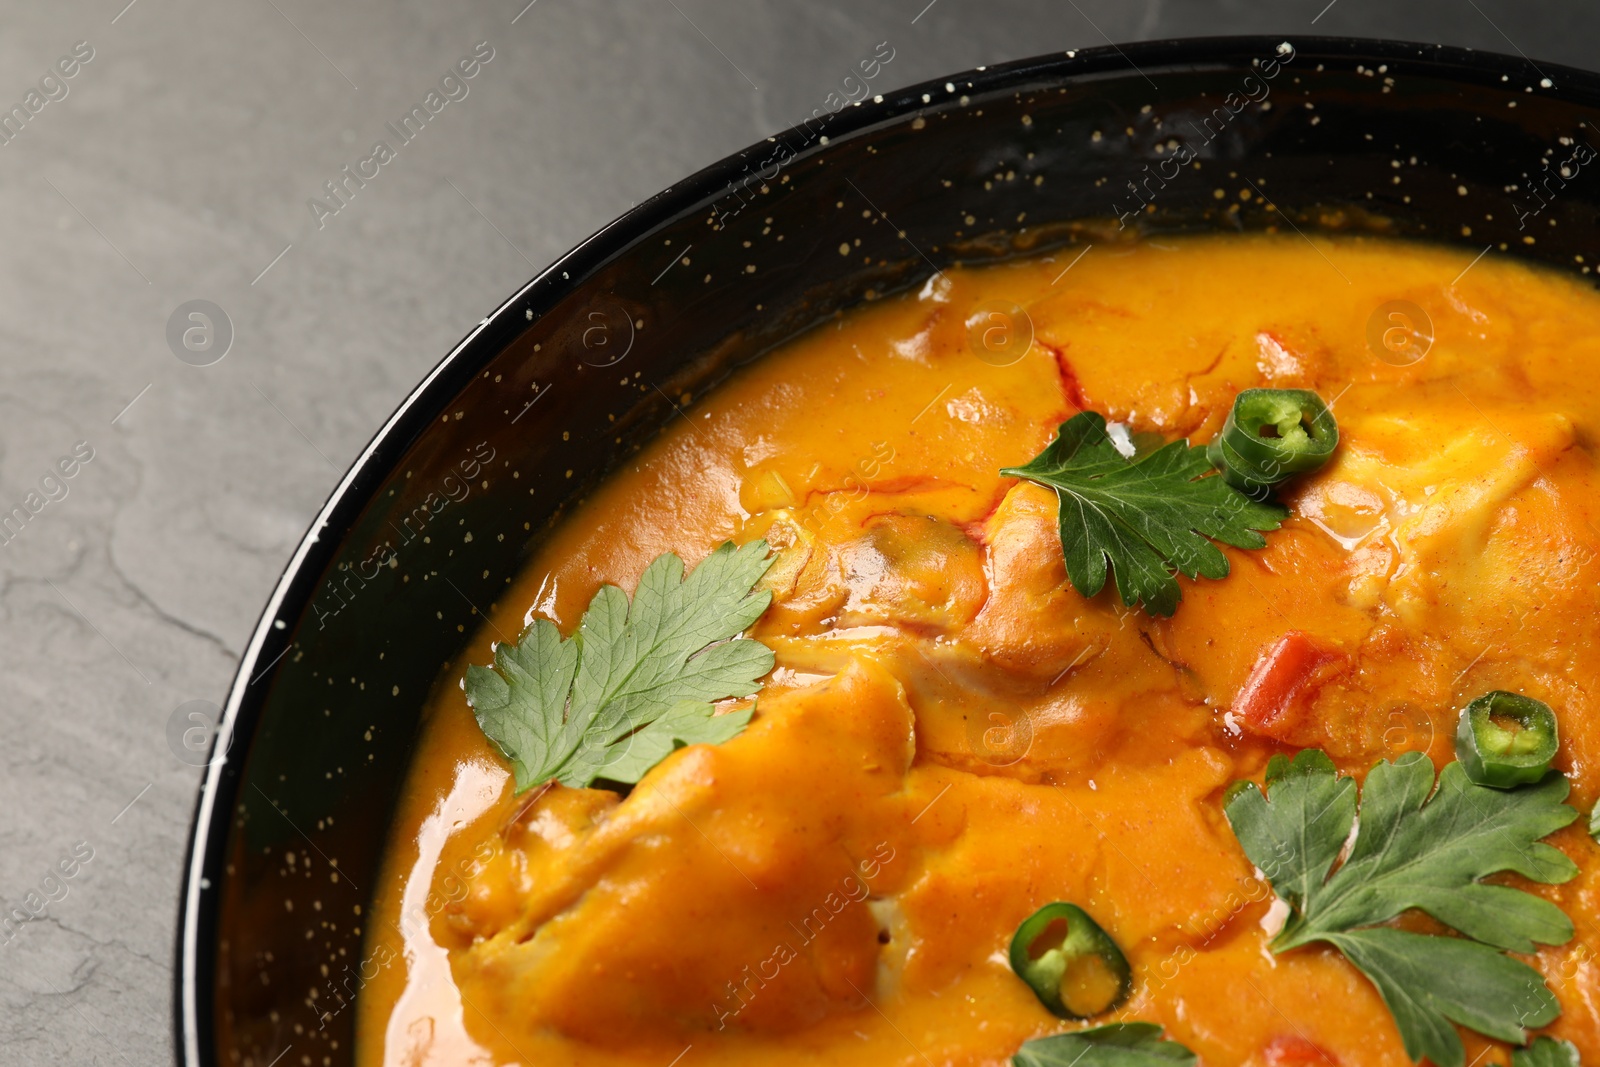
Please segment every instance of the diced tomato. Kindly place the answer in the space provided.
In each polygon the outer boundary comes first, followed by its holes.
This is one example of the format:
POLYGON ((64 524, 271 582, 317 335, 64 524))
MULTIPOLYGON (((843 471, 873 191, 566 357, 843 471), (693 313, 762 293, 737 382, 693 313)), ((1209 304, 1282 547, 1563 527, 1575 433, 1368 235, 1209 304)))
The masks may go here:
POLYGON ((1264 736, 1285 742, 1298 723, 1302 697, 1328 673, 1321 669, 1344 660, 1342 654, 1320 645, 1303 632, 1296 630, 1286 633, 1261 655, 1234 702, 1232 710, 1245 728, 1264 736))
POLYGON ((1296 1034, 1275 1036, 1264 1049, 1262 1061, 1266 1067, 1338 1067, 1338 1060, 1319 1046, 1307 1039, 1296 1034))

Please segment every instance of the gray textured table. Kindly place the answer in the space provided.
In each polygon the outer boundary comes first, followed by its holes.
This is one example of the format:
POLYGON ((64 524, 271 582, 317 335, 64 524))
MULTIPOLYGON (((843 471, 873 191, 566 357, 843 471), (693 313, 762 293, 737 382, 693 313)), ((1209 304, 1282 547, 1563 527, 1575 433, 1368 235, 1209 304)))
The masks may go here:
POLYGON ((493 0, 315 3, 310 0, 63 0, 8 3, 0 26, 0 110, 0 151, 0 722, 0 907, 13 918, 0 927, 0 1063, 158 1064, 169 1061, 171 961, 177 886, 198 771, 180 758, 190 701, 220 701, 261 603, 317 507, 380 421, 467 329, 543 264, 634 203, 702 165, 808 115, 885 41, 892 54, 874 89, 1040 52, 1157 36, 1320 32, 1442 41, 1582 66, 1600 64, 1600 10, 1588 4, 1495 0, 1212 2, 983 0, 788 3, 684 0, 493 0), (447 83, 427 125, 404 144, 388 130, 477 47, 476 76, 447 83), (382 139, 399 147, 364 185, 346 178, 382 139), (210 300, 226 316, 191 319, 182 304, 210 300), (342 205, 323 185, 343 181, 342 205))

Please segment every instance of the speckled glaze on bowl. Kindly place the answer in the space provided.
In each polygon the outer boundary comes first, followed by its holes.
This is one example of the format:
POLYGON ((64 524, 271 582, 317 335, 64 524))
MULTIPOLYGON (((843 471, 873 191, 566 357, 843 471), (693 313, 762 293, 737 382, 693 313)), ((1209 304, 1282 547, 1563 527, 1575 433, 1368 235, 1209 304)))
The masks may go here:
POLYGON ((176 1050, 185 1066, 351 1063, 355 996, 380 962, 362 958, 363 927, 380 868, 390 812, 410 761, 427 692, 552 521, 678 413, 677 397, 701 393, 732 368, 845 307, 916 284, 937 268, 1137 233, 1285 228, 1357 230, 1459 243, 1464 269, 1480 254, 1512 254, 1588 273, 1600 195, 1589 140, 1600 111, 1600 77, 1518 58, 1428 46, 1324 38, 1232 38, 1148 43, 1059 54, 953 76, 826 113, 712 166, 632 210, 558 261, 480 323, 391 416, 336 489, 288 565, 246 649, 200 792, 180 905, 176 979, 176 1050))

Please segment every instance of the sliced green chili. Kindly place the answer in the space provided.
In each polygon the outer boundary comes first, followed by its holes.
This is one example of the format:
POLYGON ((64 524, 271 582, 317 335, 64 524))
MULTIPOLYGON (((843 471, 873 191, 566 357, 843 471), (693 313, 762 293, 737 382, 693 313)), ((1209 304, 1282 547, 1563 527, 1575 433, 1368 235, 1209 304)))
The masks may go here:
POLYGON ((1131 969, 1122 951, 1089 915, 1071 903, 1055 902, 1040 909, 1021 924, 1011 942, 1009 956, 1012 969, 1029 985, 1047 1009, 1059 1016, 1071 1019, 1087 1019, 1118 1007, 1132 991, 1131 969))
POLYGON ((1535 699, 1507 691, 1491 691, 1471 701, 1461 712, 1456 739, 1457 756, 1469 778, 1480 785, 1504 789, 1539 780, 1546 774, 1558 749, 1559 741, 1556 719, 1549 706, 1535 699))
POLYGON ((1240 392, 1220 433, 1208 446, 1207 456, 1212 465, 1218 468, 1230 485, 1261 498, 1274 486, 1294 475, 1313 470, 1327 462, 1339 442, 1338 427, 1329 408, 1314 391, 1257 388, 1240 392))

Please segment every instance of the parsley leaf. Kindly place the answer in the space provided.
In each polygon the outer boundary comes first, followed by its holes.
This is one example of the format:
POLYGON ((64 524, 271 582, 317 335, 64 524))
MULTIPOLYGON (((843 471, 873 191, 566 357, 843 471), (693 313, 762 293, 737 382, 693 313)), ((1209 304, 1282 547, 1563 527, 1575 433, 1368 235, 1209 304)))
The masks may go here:
POLYGON ((1129 461, 1111 443, 1102 414, 1085 410, 1059 426, 1056 439, 1027 465, 1002 469, 1001 474, 1027 479, 1055 490, 1059 500, 1058 521, 1067 574, 1080 595, 1093 596, 1104 587, 1109 563, 1124 605, 1142 604, 1148 614, 1171 616, 1182 596, 1175 574, 1216 579, 1229 574, 1228 558, 1208 538, 1241 548, 1258 550, 1267 544, 1259 532, 1278 528, 1287 513, 1281 506, 1255 501, 1214 473, 1204 448, 1176 440, 1129 461))
POLYGON ((1574 1045, 1567 1041, 1541 1036, 1525 1049, 1514 1050, 1511 1057, 1512 1067, 1581 1067, 1579 1051, 1574 1045))
POLYGON ((1024 1043, 1012 1060, 1014 1067, 1192 1067, 1197 1061, 1197 1055, 1179 1043, 1161 1038, 1162 1029, 1159 1025, 1143 1022, 1112 1024, 1030 1040, 1024 1043))
POLYGON ((1432 765, 1421 752, 1375 764, 1360 792, 1359 815, 1355 780, 1337 776, 1333 763, 1321 750, 1305 750, 1291 761, 1276 756, 1267 771, 1266 793, 1250 782, 1236 787, 1226 805, 1227 816, 1246 853, 1292 912, 1272 948, 1280 953, 1318 941, 1334 945, 1373 982, 1394 1016, 1408 1055, 1446 1067, 1461 1067, 1465 1054, 1452 1022, 1517 1045, 1527 1040, 1526 1028, 1546 1025, 1559 1014, 1560 1006, 1537 972, 1502 951, 1533 952, 1536 943, 1563 944, 1574 935, 1572 923, 1554 904, 1519 889, 1480 883, 1488 875, 1510 870, 1544 884, 1564 882, 1578 874, 1574 862, 1540 839, 1575 820, 1577 812, 1563 803, 1570 787, 1560 774, 1512 791, 1473 785, 1458 762, 1447 765, 1435 783, 1432 765), (1460 938, 1418 934, 1380 925, 1411 909, 1420 910, 1465 935, 1460 938), (1330 873, 1354 831, 1346 859, 1330 873))
POLYGON ((512 764, 518 793, 553 778, 567 786, 587 786, 597 778, 633 783, 675 748, 692 743, 720 743, 741 732, 753 709, 714 716, 711 701, 754 694, 775 660, 772 651, 755 640, 733 640, 760 617, 772 599, 769 591, 751 591, 770 565, 766 542, 758 540, 736 549, 730 542, 719 547, 685 578, 682 560, 670 552, 657 557, 640 577, 632 602, 619 587, 604 584, 592 599, 573 638, 564 640, 552 621, 536 619, 514 644, 496 645, 494 667, 469 666, 462 686, 481 728, 512 764))

